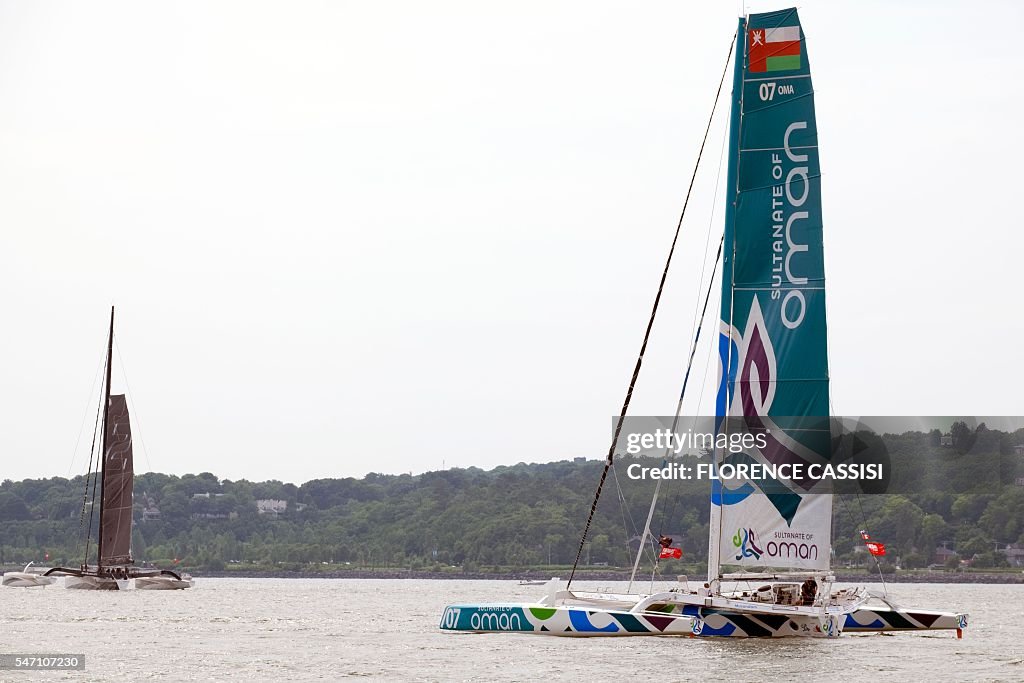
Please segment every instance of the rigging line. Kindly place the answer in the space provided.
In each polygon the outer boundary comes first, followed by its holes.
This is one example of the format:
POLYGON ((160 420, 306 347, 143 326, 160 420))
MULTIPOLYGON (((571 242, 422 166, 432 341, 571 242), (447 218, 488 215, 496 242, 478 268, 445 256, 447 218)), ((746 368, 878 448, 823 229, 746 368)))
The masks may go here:
MULTIPOLYGON (((705 394, 706 384, 712 361, 716 356, 716 349, 713 337, 711 342, 708 346, 706 358, 704 365, 704 372, 702 377, 701 386, 698 396, 698 403, 695 409, 691 429, 695 429, 700 412, 700 402, 703 398, 705 394)), ((716 308, 721 308, 721 294, 716 300, 716 308)))
MULTIPOLYGON (((863 507, 860 495, 860 491, 855 491, 855 499, 860 513, 859 518, 853 514, 841 493, 835 496, 840 499, 841 504, 846 508, 849 515, 853 521, 859 520, 858 526, 862 529, 867 529, 867 517, 863 507)), ((883 589, 883 595, 887 595, 887 587, 878 557, 872 554, 871 557, 875 564, 878 571, 883 589)), ((828 399, 831 414, 835 415, 834 405, 830 394, 828 399)), ((863 542, 862 536, 860 541, 863 542)))
MULTIPOLYGON (((711 294, 714 288, 715 274, 721 257, 724 240, 724 233, 717 249, 711 277, 692 344, 685 375, 677 406, 669 434, 675 434, 680 417, 694 359, 706 315, 711 294)), ((634 580, 650 530, 651 524, 663 481, 659 479, 656 485, 640 544, 627 591, 628 594, 634 580)), ((669 454, 666 450, 666 459, 669 454)))
POLYGON ((612 469, 612 473, 616 488, 616 495, 620 505, 620 512, 623 518, 623 527, 625 532, 629 533, 631 525, 633 528, 634 533, 635 531, 635 526, 632 522, 631 514, 629 514, 625 496, 619 480, 617 476, 617 471, 613 465, 612 469), (630 524, 626 525, 626 518, 628 514, 630 518, 630 524))
POLYGON ((611 470, 616 486, 618 498, 623 513, 624 525, 627 515, 629 519, 629 527, 625 529, 628 533, 630 530, 633 534, 637 534, 637 527, 629 508, 618 477, 617 476, 617 470, 613 465, 611 470))
MULTIPOLYGON (((706 384, 712 361, 715 357, 715 345, 713 339, 710 345, 709 343, 707 355, 704 365, 704 371, 702 379, 700 392, 698 394, 698 405, 695 411, 692 427, 695 427, 699 414, 700 407, 699 402, 704 395, 706 384)), ((716 303, 720 306, 721 302, 720 297, 716 303)))
POLYGON ((728 54, 700 148, 690 183, 661 278, 641 347, 616 425, 604 468, 590 509, 566 588, 567 590, 572 583, 609 470, 614 460, 615 448, 620 435, 622 426, 642 364, 670 266, 702 156, 705 148, 733 51, 738 35, 738 30, 731 41, 728 54))
POLYGON ((650 531, 654 510, 660 497, 660 488, 663 480, 658 480, 656 486, 644 531, 641 537, 641 543, 638 547, 638 552, 631 575, 629 585, 626 592, 629 593, 640 563, 643 558, 642 553, 649 555, 652 565, 656 568, 660 560, 660 544, 655 543, 655 535, 650 531))
MULTIPOLYGON (((839 499, 851 520, 861 529, 867 529, 867 519, 860 501, 860 495, 858 491, 855 494, 860 512, 859 518, 854 514, 846 502, 842 494, 835 494, 839 499)), ((878 571, 883 589, 883 595, 887 595, 887 587, 878 557, 869 553, 876 566, 878 571)), ((860 535, 858 530, 858 536, 862 544, 864 540, 860 535)))
MULTIPOLYGON (((74 467, 74 463, 77 455, 77 450, 80 444, 82 435, 88 416, 88 402, 87 404, 76 440, 76 443, 73 451, 72 456, 66 476, 70 477, 70 475, 74 467)), ((98 364, 91 383, 87 401, 92 398, 92 392, 96 385, 97 380, 103 370, 104 360, 100 360, 102 361, 98 364)))
MULTIPOLYGON (((640 538, 638 549, 630 579, 626 592, 630 592, 638 569, 645 550, 648 537, 650 533, 651 522, 660 492, 662 480, 660 478, 656 485, 647 517, 644 530, 640 538)), ((673 431, 674 433, 675 420, 673 422, 673 431)), ((653 537, 652 539, 652 551, 653 549, 653 537)), ((681 398, 679 403, 681 408, 681 398)), ((677 415, 676 419, 678 419, 678 408, 677 415)))
POLYGON ((660 554, 658 560, 657 558, 652 566, 652 568, 649 591, 650 595, 654 593, 654 588, 655 578, 658 572, 659 567, 660 563, 660 554))
POLYGON ((631 535, 637 535, 637 526, 633 518, 622 489, 619 478, 617 476, 617 470, 613 465, 611 470, 616 487, 617 495, 620 507, 620 512, 622 516, 627 558, 631 555, 631 549, 629 543, 631 535))
MULTIPOLYGON (((701 273, 695 295, 699 302, 699 294, 703 289, 711 235, 715 219, 722 167, 725 156, 728 137, 729 125, 724 125, 718 163, 715 175, 715 182, 711 209, 703 254, 701 273)), ((691 327, 691 337, 697 325, 698 310, 695 305, 693 321, 691 327)))
MULTIPOLYGON (((667 513, 663 510, 657 534, 659 538, 671 529, 666 529, 666 520, 672 518, 679 503, 679 495, 672 499, 672 504, 667 513)), ((679 547, 681 550, 683 543, 683 538, 679 537, 679 547)), ((660 564, 660 551, 656 561, 655 568, 659 562, 660 564)), ((655 534, 651 534, 652 544, 655 534)))
MULTIPOLYGON (((80 519, 80 533, 86 505, 89 495, 89 481, 92 477, 92 504, 89 508, 89 523, 86 531, 85 550, 83 564, 88 565, 88 560, 93 520, 93 514, 96 504, 95 496, 96 492, 96 482, 100 475, 100 466, 102 454, 96 453, 96 438, 101 426, 100 415, 104 408, 105 394, 101 390, 90 450, 90 459, 86 477, 82 511, 80 519), (96 457, 97 472, 93 476, 92 471, 94 453, 96 457)), ((103 364, 105 371, 107 363, 106 357, 103 364)), ((102 427, 105 428, 105 420, 102 427)))
MULTIPOLYGON (((700 293, 704 288, 704 279, 706 272, 710 242, 710 238, 715 219, 722 167, 725 156, 729 128, 727 124, 723 128, 718 165, 716 169, 712 206, 710 214, 701 264, 702 268, 696 293, 698 303, 700 293)), ((656 484, 646 527, 641 541, 627 591, 628 593, 635 578, 641 558, 641 551, 647 538, 654 509, 660 494, 661 479, 656 484)), ((693 320, 691 326, 691 337, 697 334, 698 324, 703 325, 704 313, 695 306, 693 320)), ((681 414, 686 380, 682 389, 673 424, 673 431, 681 414)), ((703 394, 709 362, 705 364, 705 370, 701 390, 698 396, 698 405, 696 410, 699 411, 700 398, 703 394)), ((719 257, 717 255, 712 271, 712 279, 709 285, 709 294, 715 277, 719 257)), ((654 555, 654 562, 657 563, 657 550, 651 536, 651 550, 654 555)), ((688 362, 686 373, 688 377, 693 360, 693 351, 688 362)), ((698 417, 696 411, 691 429, 696 426, 698 417)), ((664 526, 665 516, 663 511, 661 525, 664 526)), ((706 312, 707 301, 703 307, 706 312)), ((720 242, 719 253, 721 249, 720 242)), ((711 355, 709 351, 709 360, 711 355)))
MULTIPOLYGON (((883 595, 887 595, 887 588, 878 557, 872 554, 872 558, 875 563, 879 574, 883 589, 883 595)), ((861 528, 866 528, 867 517, 866 517, 861 500, 860 492, 858 490, 855 494, 855 499, 857 502, 861 515, 862 524, 865 525, 861 528)))
MULTIPOLYGON (((705 256, 704 261, 706 265, 711 229, 715 220, 717 208, 717 200, 722 174, 723 163, 725 158, 728 139, 729 127, 727 124, 723 130, 721 146, 717 171, 716 169, 714 192, 715 200, 712 205, 712 210, 709 219, 707 236, 708 240, 705 246, 705 256)), ((700 412, 700 405, 706 386, 706 382, 711 362, 715 349, 714 341, 708 346, 708 352, 701 384, 701 388, 697 396, 697 404, 694 409, 694 414, 691 429, 695 428, 700 412)), ((703 269, 702 271, 701 283, 703 283, 703 269)), ((712 279, 716 272, 713 268, 712 279)), ((724 241, 724 231, 722 237, 724 241)))
MULTIPOLYGON (((867 529, 867 517, 862 503, 860 491, 858 489, 854 494, 857 505, 860 512, 858 526, 862 529, 867 529)), ((877 556, 871 553, 871 557, 876 566, 879 575, 883 590, 883 595, 887 597, 887 585, 884 578, 884 574, 877 556)), ((830 392, 828 397, 831 415, 835 415, 835 410, 831 395, 831 382, 829 388, 830 392)), ((846 507, 846 503, 841 494, 837 496, 842 504, 846 507)), ((849 516, 856 521, 858 518, 848 511, 849 516)), ((862 543, 864 538, 861 538, 862 543)))
MULTIPOLYGON (((729 126, 724 127, 718 165, 715 176, 714 196, 715 200, 712 205, 712 210, 709 219, 704 261, 705 266, 707 261, 707 253, 710 240, 711 229, 715 221, 717 205, 717 200, 722 172, 722 167, 726 152, 728 138, 729 126)), ((714 345, 713 341, 709 347, 708 358, 706 362, 700 390, 697 397, 697 405, 694 410, 694 418, 691 428, 695 427, 700 410, 700 401, 703 396, 711 358, 714 351, 714 345)), ((716 263, 712 271, 712 283, 717 271, 717 256, 716 263)), ((703 285, 703 268, 702 270, 701 282, 703 285)), ((724 231, 721 239, 724 240, 724 231)))
POLYGON ((122 375, 124 379, 126 390, 132 411, 135 415, 135 421, 137 426, 136 430, 138 433, 140 442, 147 465, 150 471, 153 471, 148 455, 148 450, 145 445, 141 423, 141 417, 134 401, 122 356, 121 355, 119 346, 115 340, 115 347, 121 367, 122 375))
MULTIPOLYGON (((631 553, 631 550, 629 546, 630 528, 626 520, 627 510, 621 489, 619 489, 618 493, 620 505, 620 513, 622 517, 622 522, 624 533, 624 540, 626 548, 626 553, 627 559, 631 553)), ((618 480, 616 476, 616 484, 618 487, 618 480)))
MULTIPOLYGON (((88 531, 83 535, 83 528, 88 497, 90 480, 92 476, 93 457, 95 449, 96 436, 99 428, 100 416, 100 412, 102 409, 102 395, 97 409, 90 450, 90 458, 86 475, 82 506, 80 513, 78 544, 76 548, 76 554, 81 548, 84 535, 86 538, 86 559, 88 554, 88 544, 87 537, 88 531)), ((90 530, 91 528, 91 519, 90 521, 90 530)))
POLYGON ((688 361, 687 368, 680 397, 680 405, 677 411, 677 418, 682 406, 682 402, 685 394, 700 336, 706 315, 711 294, 714 288, 715 276, 718 264, 721 258, 724 242, 724 232, 716 253, 716 255, 711 278, 704 301, 700 319, 700 323, 697 328, 688 361))
MULTIPOLYGON (((103 361, 102 359, 97 368, 90 386, 86 409, 83 415, 83 419, 76 440, 66 477, 66 481, 61 496, 61 500, 67 498, 69 490, 71 489, 72 479, 71 475, 77 455, 77 450, 81 442, 82 435, 89 413, 88 402, 92 397, 92 392, 96 385, 96 382, 103 367, 103 361)), ((87 498, 88 480, 86 482, 86 492, 83 497, 83 502, 80 514, 78 541, 75 551, 77 555, 81 548, 82 532, 82 528, 84 521, 85 502, 87 498)), ((89 468, 91 471, 91 462, 92 452, 90 449, 90 463, 89 468)), ((95 426, 94 428, 94 438, 95 436, 95 426)), ((59 510, 59 502, 57 506, 59 510)))
MULTIPOLYGON (((88 563, 89 541, 91 537, 93 515, 96 505, 97 484, 102 475, 102 470, 98 470, 93 479, 92 494, 93 504, 90 508, 89 525, 89 536, 87 537, 86 552, 86 564, 88 563)), ((98 519, 97 538, 98 545, 100 540, 99 537, 102 533, 102 519, 98 519)), ((97 567, 99 567, 101 559, 99 550, 97 550, 97 567)), ((104 454, 98 454, 99 457, 103 457, 104 454)), ((99 493, 102 495, 102 488, 99 493)), ((105 423, 103 428, 105 429, 105 423)), ((102 501, 99 503, 102 505, 102 501)))

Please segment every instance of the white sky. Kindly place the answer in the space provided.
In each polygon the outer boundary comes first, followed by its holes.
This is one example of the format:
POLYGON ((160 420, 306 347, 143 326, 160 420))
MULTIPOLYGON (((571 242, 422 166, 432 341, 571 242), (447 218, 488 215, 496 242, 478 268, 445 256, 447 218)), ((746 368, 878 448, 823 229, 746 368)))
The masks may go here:
MULTIPOLYGON (((0 287, 5 305, 0 350, 0 480, 83 472, 89 429, 74 449, 84 419, 93 414, 110 304, 118 305, 117 340, 131 386, 137 469, 300 482, 312 478, 504 464, 603 455, 632 367, 736 20, 735 3, 469 2, 16 2, 0 1, 0 287)), ((823 180, 833 402, 841 414, 1024 414, 1016 356, 1024 330, 1018 294, 1024 239, 1020 207, 1023 2, 845 2, 809 0, 800 6, 815 81, 823 180)), ((725 118, 718 119, 631 413, 664 414, 673 411, 688 353, 725 118)), ((708 352, 700 349, 692 394, 696 400, 708 352)), ((125 388, 116 359, 114 391, 125 388)), ((750 12, 779 7, 749 2, 750 12)), ((715 214, 712 243, 722 229, 715 214)))

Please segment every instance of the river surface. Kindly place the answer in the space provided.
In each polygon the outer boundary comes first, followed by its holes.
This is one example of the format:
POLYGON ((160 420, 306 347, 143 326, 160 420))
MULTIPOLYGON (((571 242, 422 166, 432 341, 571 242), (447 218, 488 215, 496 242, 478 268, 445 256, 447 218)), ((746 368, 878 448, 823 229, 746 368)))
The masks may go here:
MULTIPOLYGON (((731 681, 849 681, 925 680, 1024 681, 1024 585, 936 584, 899 584, 889 586, 890 596, 903 606, 969 612, 971 624, 961 641, 951 632, 885 635, 845 635, 837 640, 802 639, 756 640, 671 638, 559 638, 520 634, 465 634, 440 632, 437 625, 446 603, 532 601, 542 595, 543 587, 523 587, 512 581, 301 579, 199 579, 191 591, 67 591, 56 585, 42 589, 0 588, 0 653, 85 653, 86 671, 34 673, 0 671, 0 680, 162 681, 333 680, 349 677, 373 680, 482 681, 602 680, 687 681, 725 679, 731 681)), ((573 583, 581 589, 624 588, 624 583, 573 583)))

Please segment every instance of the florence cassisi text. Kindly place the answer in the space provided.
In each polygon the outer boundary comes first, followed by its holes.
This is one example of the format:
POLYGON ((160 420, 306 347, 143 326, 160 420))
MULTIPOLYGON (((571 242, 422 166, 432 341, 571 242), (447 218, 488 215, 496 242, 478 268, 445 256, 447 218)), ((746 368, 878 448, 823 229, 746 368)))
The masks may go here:
POLYGON ((717 465, 707 462, 689 464, 673 462, 659 467, 647 467, 637 463, 630 464, 627 469, 627 477, 636 480, 784 480, 802 481, 806 480, 825 481, 878 481, 884 478, 882 464, 839 463, 789 463, 775 464, 753 463, 721 463, 717 465))

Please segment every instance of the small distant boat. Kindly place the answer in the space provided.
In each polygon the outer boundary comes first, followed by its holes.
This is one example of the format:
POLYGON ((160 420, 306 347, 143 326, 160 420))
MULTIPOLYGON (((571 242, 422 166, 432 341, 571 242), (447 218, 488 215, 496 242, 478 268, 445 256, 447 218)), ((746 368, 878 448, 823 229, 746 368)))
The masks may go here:
MULTIPOLYGON (((111 373, 114 327, 114 309, 112 306, 108 341, 101 430, 102 437, 100 471, 95 474, 100 487, 99 504, 99 530, 95 565, 89 564, 89 544, 87 536, 85 559, 79 568, 56 567, 47 571, 44 576, 65 575, 65 588, 77 590, 124 590, 130 588, 133 578, 138 589, 161 590, 190 588, 195 584, 191 577, 168 570, 135 567, 131 551, 133 492, 134 481, 132 438, 126 395, 111 395, 111 373)), ((86 485, 88 492, 89 480, 87 476, 86 485)), ((92 505, 96 505, 95 496, 92 505)))
POLYGON ((31 569, 33 562, 29 562, 26 566, 23 571, 5 572, 2 577, 2 585, 10 587, 44 587, 52 584, 56 582, 56 578, 44 575, 45 571, 41 568, 31 569))
POLYGON ((548 581, 540 580, 520 580, 517 585, 524 586, 541 586, 545 585, 548 581))

